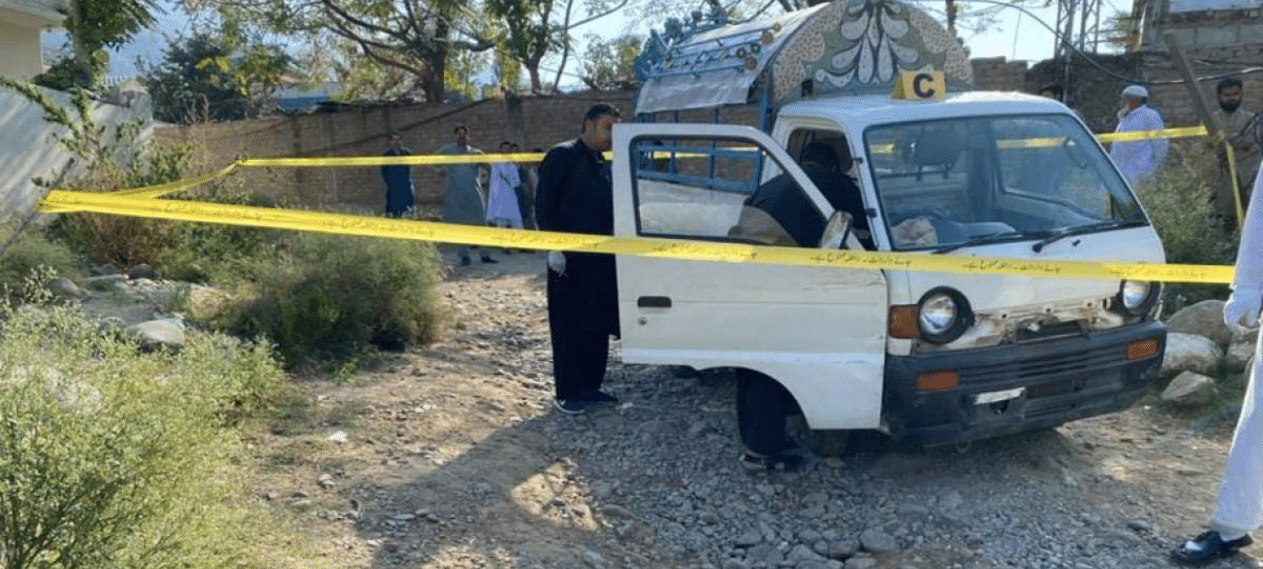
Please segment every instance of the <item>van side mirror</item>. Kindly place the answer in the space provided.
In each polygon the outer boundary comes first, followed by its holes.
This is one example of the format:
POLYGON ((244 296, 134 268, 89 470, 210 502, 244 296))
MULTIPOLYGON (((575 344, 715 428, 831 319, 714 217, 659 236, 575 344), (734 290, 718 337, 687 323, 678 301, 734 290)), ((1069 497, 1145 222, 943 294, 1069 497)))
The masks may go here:
POLYGON ((851 231, 852 225, 852 217, 848 212, 840 211, 834 211, 827 223, 818 247, 825 249, 843 249, 848 235, 851 231))

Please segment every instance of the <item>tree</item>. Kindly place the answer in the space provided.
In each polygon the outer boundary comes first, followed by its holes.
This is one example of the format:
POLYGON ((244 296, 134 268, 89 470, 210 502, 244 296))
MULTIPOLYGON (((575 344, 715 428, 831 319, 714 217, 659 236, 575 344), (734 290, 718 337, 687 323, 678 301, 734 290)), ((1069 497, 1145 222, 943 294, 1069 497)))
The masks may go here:
POLYGON ((607 40, 603 40, 595 34, 587 34, 585 38, 587 42, 587 48, 583 65, 584 73, 583 80, 590 88, 599 89, 608 85, 631 81, 634 77, 632 66, 645 41, 641 35, 627 34, 607 40))
POLYGON ((449 98, 458 98, 462 100, 474 100, 482 96, 480 89, 473 83, 473 77, 488 66, 489 56, 484 52, 457 51, 450 54, 445 77, 449 98))
POLYGON ((93 89, 97 88, 108 62, 108 55, 105 49, 119 47, 132 40, 138 32, 154 25, 154 12, 161 13, 162 9, 158 0, 69 0, 62 12, 66 15, 63 24, 69 35, 72 47, 71 51, 53 64, 49 71, 34 78, 34 83, 53 89, 68 90, 74 87, 93 89))
POLYGON ((153 99, 155 119, 185 124, 202 120, 232 120, 257 116, 278 84, 281 77, 290 67, 293 59, 278 46, 259 44, 239 47, 223 36, 198 33, 186 39, 171 40, 160 65, 143 69, 144 81, 153 99))
POLYGON ((463 50, 479 52, 492 48, 496 44, 485 32, 485 25, 475 6, 461 0, 182 0, 187 8, 200 14, 214 14, 225 27, 253 28, 262 32, 292 37, 305 35, 309 42, 329 41, 330 35, 348 41, 358 48, 361 56, 383 66, 397 68, 407 72, 429 101, 440 102, 445 100, 445 73, 449 52, 463 50))

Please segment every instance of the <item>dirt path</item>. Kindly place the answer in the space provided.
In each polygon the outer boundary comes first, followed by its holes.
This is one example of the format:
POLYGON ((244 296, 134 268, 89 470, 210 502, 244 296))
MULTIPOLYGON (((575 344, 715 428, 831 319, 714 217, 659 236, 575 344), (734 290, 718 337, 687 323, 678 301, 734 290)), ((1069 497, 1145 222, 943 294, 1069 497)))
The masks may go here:
MULTIPOLYGON (((346 384, 310 382, 291 419, 251 442, 265 473, 256 483, 260 502, 293 514, 325 546, 316 553, 343 567, 510 568, 836 568, 1168 567, 1167 552, 1179 539, 1199 531, 1212 505, 1233 421, 1194 432, 1191 421, 1147 400, 1128 411, 1047 431, 979 443, 962 453, 954 449, 896 450, 878 437, 862 437, 842 459, 816 459, 801 473, 751 476, 739 469, 732 381, 716 374, 681 380, 656 367, 611 365, 608 385, 624 402, 572 418, 553 411, 541 254, 515 254, 496 264, 456 269, 442 287, 454 315, 444 342, 389 357, 379 370, 359 375, 346 384)), ((1220 564, 1225 567, 1255 567, 1252 556, 1243 555, 1220 564)))

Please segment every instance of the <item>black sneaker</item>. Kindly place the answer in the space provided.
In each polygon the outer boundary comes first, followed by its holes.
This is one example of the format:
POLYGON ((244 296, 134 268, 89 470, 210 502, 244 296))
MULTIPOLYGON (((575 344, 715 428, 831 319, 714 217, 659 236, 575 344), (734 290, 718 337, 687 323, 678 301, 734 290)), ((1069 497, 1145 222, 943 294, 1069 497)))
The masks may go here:
POLYGON ((619 402, 619 398, 609 393, 598 390, 591 390, 581 393, 577 398, 579 401, 593 403, 615 403, 619 402))
POLYGON ((582 401, 575 399, 563 399, 555 398, 554 402, 557 409, 564 413, 573 415, 582 414, 585 412, 586 406, 582 401))
POLYGON ((1207 531, 1184 543, 1172 553, 1172 557, 1179 562, 1195 565, 1205 564, 1217 558, 1231 555, 1238 549, 1252 544, 1252 538, 1248 535, 1229 541, 1224 541, 1218 531, 1207 531))
POLYGON ((498 261, 488 256, 485 256, 481 257, 481 262, 487 264, 494 264, 498 263, 498 261))

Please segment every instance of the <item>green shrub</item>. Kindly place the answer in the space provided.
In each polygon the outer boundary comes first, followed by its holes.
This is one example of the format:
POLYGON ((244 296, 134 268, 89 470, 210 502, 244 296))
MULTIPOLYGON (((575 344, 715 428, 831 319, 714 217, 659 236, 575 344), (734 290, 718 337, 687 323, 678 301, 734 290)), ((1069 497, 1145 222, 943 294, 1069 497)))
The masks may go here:
POLYGON ((48 280, 61 276, 80 281, 84 273, 82 264, 75 254, 63 245, 48 241, 39 230, 31 229, 22 233, 10 249, 0 259, 0 283, 4 303, 8 306, 15 306, 22 303, 47 301, 52 298, 46 287, 48 280))
MULTIPOLYGON (((1175 163, 1159 171, 1153 182, 1136 188, 1137 193, 1163 243, 1168 263, 1221 265, 1234 263, 1237 237, 1225 227, 1224 221, 1215 215, 1210 199, 1213 191, 1208 181, 1216 179, 1212 170, 1219 163, 1201 147, 1191 146, 1180 155, 1173 154, 1167 161, 1175 163)), ((1164 316, 1206 299, 1225 298, 1228 292, 1226 286, 1182 283, 1166 283, 1164 290, 1164 316)))
POLYGON ((281 376, 266 348, 215 335, 192 335, 181 354, 138 354, 136 344, 101 331, 98 325, 65 308, 37 309, 28 306, 7 313, 0 323, 0 376, 5 395, 0 400, 0 519, 0 546, 4 568, 204 568, 234 565, 248 538, 240 534, 244 515, 230 506, 241 490, 230 458, 240 439, 227 424, 267 400, 279 389, 281 376))
POLYGON ((370 352, 372 348, 397 349, 434 338, 442 313, 435 288, 440 278, 440 263, 433 245, 418 242, 321 235, 292 233, 279 260, 270 260, 250 271, 256 281, 239 290, 235 303, 218 321, 225 329, 249 337, 265 337, 276 343, 288 367, 317 363, 334 364, 353 360, 370 352))
MULTIPOLYGON (((173 232, 169 246, 159 254, 154 266, 164 277, 189 282, 207 282, 226 285, 253 279, 252 270, 277 258, 279 245, 288 237, 281 231, 233 225, 188 222, 180 224, 173 232)), ((197 195, 193 199, 215 203, 264 207, 275 206, 275 202, 249 194, 230 183, 216 187, 209 192, 197 195)))

